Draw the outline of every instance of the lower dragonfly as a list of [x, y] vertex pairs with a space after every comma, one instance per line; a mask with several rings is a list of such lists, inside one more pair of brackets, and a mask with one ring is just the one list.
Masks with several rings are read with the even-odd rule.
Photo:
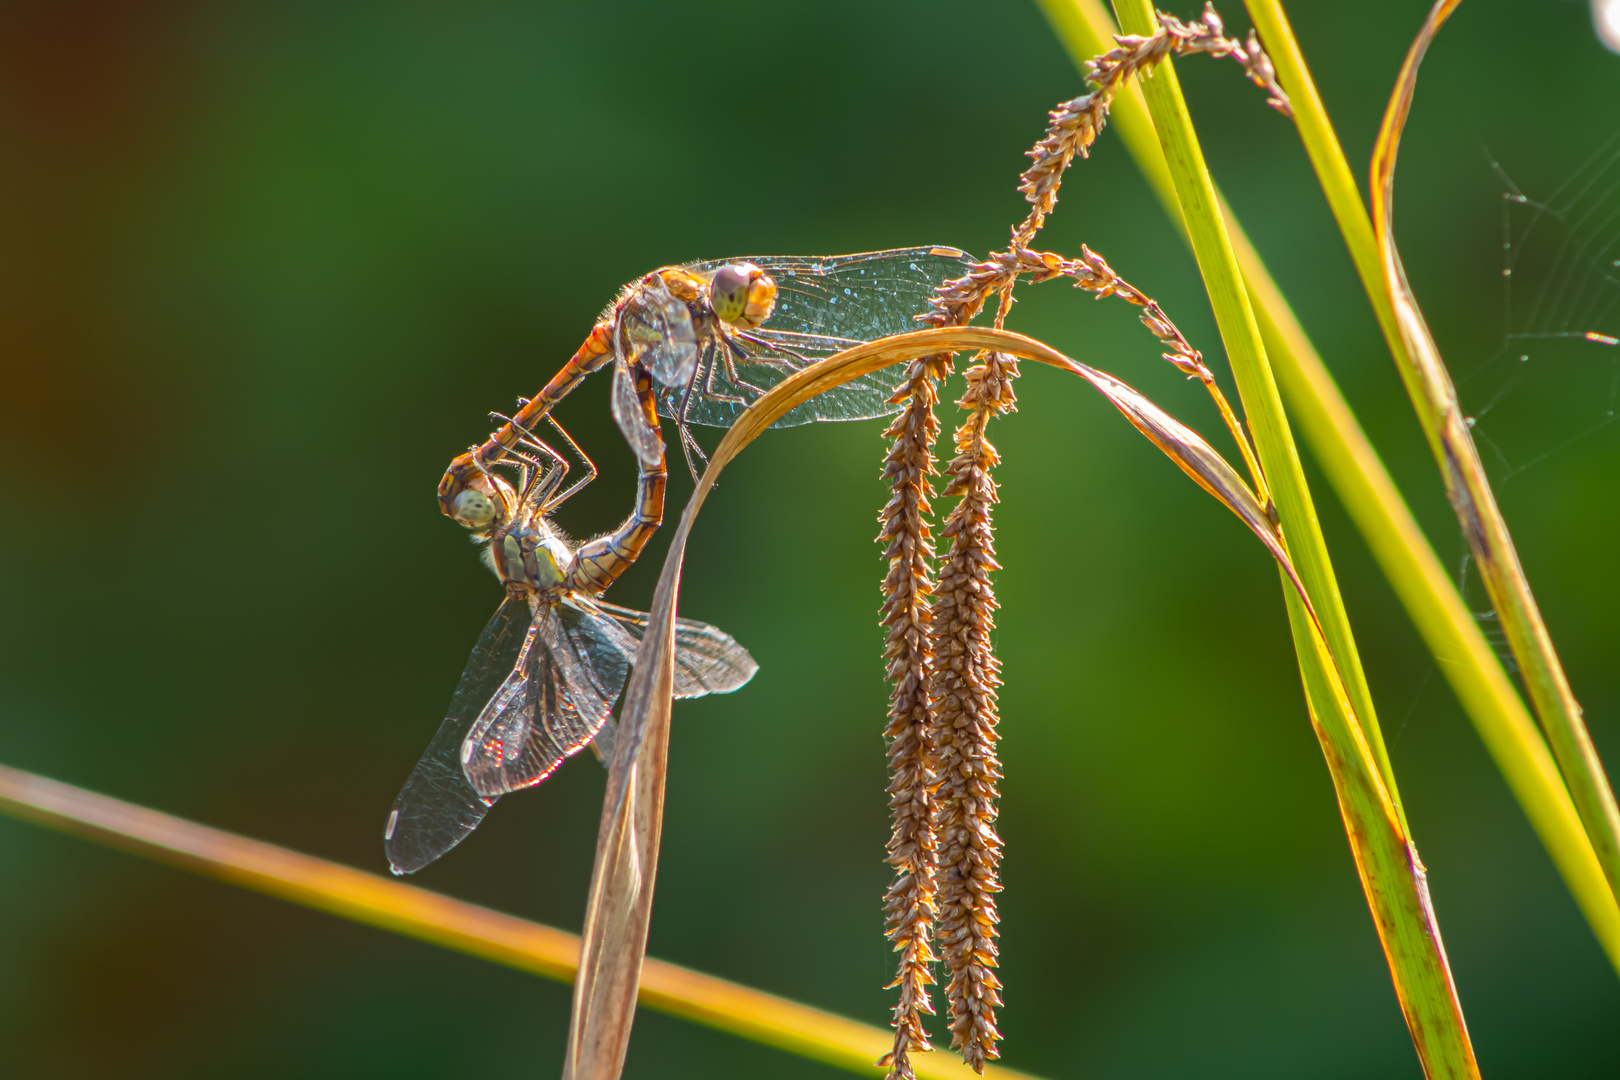
[[[955, 247], [931, 246], [825, 257], [769, 256], [704, 261], [653, 271], [625, 288], [594, 325], [584, 343], [547, 385], [488, 439], [453, 461], [438, 488], [442, 510], [459, 521], [457, 500], [468, 487], [482, 487], [489, 467], [504, 458], [551, 409], [590, 374], [615, 363], [612, 412], [639, 460], [647, 466], [664, 456], [655, 416], [649, 423], [634, 395], [632, 357], [638, 358], [657, 383], [657, 411], [676, 421], [684, 455], [695, 480], [704, 453], [689, 429], [690, 424], [726, 427], [762, 392], [812, 361], [877, 338], [917, 328], [914, 318], [928, 310], [928, 299], [942, 282], [968, 272], [973, 259]], [[788, 412], [772, 426], [788, 427], [816, 421], [869, 419], [894, 412], [892, 376], [877, 371], [823, 393]]]
[[[662, 518], [666, 472], [663, 459], [639, 469], [637, 507], [616, 532], [572, 548], [546, 517], [582, 484], [558, 493], [568, 469], [560, 455], [528, 433], [510, 449], [522, 464], [516, 486], [493, 472], [485, 475], [494, 499], [468, 489], [457, 506], [508, 593], [475, 645], [440, 728], [403, 787], [388, 816], [384, 832], [386, 854], [395, 875], [415, 872], [440, 857], [475, 829], [501, 794], [538, 784], [570, 756], [594, 742], [599, 754], [610, 754], [611, 712], [636, 657], [649, 616], [599, 600], [600, 595], [638, 556]], [[721, 629], [682, 618], [676, 624], [675, 697], [731, 692], [749, 681], [758, 668], [745, 649]], [[657, 424], [652, 380], [643, 367], [633, 365], [634, 392], [647, 422]], [[555, 462], [548, 468], [534, 455], [544, 453]]]

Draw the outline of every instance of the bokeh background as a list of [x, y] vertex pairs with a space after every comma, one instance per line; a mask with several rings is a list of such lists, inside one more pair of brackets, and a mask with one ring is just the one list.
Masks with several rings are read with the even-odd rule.
[[[747, 253], [827, 253], [936, 242], [987, 251], [1024, 212], [1014, 181], [1050, 107], [1082, 84], [1033, 5], [969, 3], [203, 3], [82, 1], [0, 7], [0, 464], [10, 488], [0, 519], [0, 761], [377, 872], [384, 812], [427, 740], [500, 589], [432, 499], [444, 463], [559, 366], [621, 283], [665, 262]], [[1076, 381], [1029, 369], [1018, 413], [999, 425], [1003, 783], [1005, 1063], [1051, 1077], [1418, 1077], [1299, 691], [1273, 565], [1245, 531]], [[880, 423], [776, 432], [740, 459], [710, 502], [689, 553], [682, 612], [723, 626], [752, 649], [762, 672], [742, 693], [679, 706], [651, 953], [866, 1020], [886, 1021], [891, 959], [881, 935], [885, 697], [877, 614]], [[568, 989], [6, 819], [0, 821], [0, 1074], [19, 1077], [467, 1077], [558, 1068]], [[1613, 1076], [1620, 1053], [1620, 987], [1454, 699], [1328, 488], [1311, 474], [1486, 1076]], [[1620, 59], [1599, 48], [1581, 3], [1472, 0], [1431, 51], [1402, 160], [1398, 219], [1410, 271], [1447, 356], [1464, 373], [1502, 346], [1500, 166], [1526, 194], [1549, 193], [1620, 127]], [[1446, 560], [1464, 551], [1399, 384], [1292, 130], [1229, 65], [1201, 60], [1179, 65], [1214, 170]], [[1608, 426], [1510, 479], [1501, 496], [1601, 752], [1620, 763], [1619, 426]], [[418, 877], [420, 885], [577, 930], [604, 774], [588, 756], [499, 807], [472, 840]], [[1211, 358], [1222, 354], [1192, 263], [1111, 133], [1071, 175], [1043, 243], [1072, 254], [1085, 241], [1156, 298]], [[1424, 3], [1296, 4], [1295, 24], [1357, 171]], [[1051, 285], [1024, 291], [1011, 324], [1134, 383], [1214, 438], [1208, 402], [1163, 363], [1128, 309]], [[831, 1077], [833, 1070], [662, 1016], [641, 1014], [626, 1075]], [[630, 504], [631, 462], [607, 418], [605, 381], [585, 387], [561, 412], [604, 469], [562, 517], [576, 535], [613, 527]], [[1563, 425], [1555, 401], [1511, 433], [1552, 448]], [[645, 606], [663, 543], [612, 595]]]

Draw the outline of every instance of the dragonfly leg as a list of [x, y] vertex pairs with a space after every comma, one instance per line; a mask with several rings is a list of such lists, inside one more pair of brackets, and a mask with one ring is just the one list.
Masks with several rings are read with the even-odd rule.
[[[692, 434], [686, 423], [680, 422], [677, 427], [681, 437], [681, 444], [684, 456], [694, 483], [699, 482], [701, 470], [697, 462], [701, 462], [702, 468], [706, 469], [709, 461], [708, 457]], [[694, 463], [694, 456], [698, 460]]]
[[744, 358], [744, 354], [725, 336], [720, 336], [719, 341], [727, 377], [733, 385], [743, 390], [751, 391], [756, 399], [764, 394], [765, 390], [743, 380], [738, 374], [735, 361]]
[[[732, 334], [761, 348], [788, 356], [798, 361], [798, 367], [807, 366], [812, 362], [810, 358], [797, 351], [749, 332], [733, 329]], [[752, 362], [763, 365], [782, 368], [789, 371], [796, 370], [795, 365], [790, 360], [773, 359], [758, 355], [748, 357]]]
[[[507, 456], [522, 463], [525, 471], [521, 477], [519, 487], [524, 492], [526, 501], [532, 499], [531, 480], [535, 477], [540, 477], [540, 486], [548, 496], [566, 477], [570, 469], [568, 462], [553, 448], [535, 435], [532, 428], [501, 414], [491, 412], [489, 418], [508, 424], [521, 434], [513, 447], [507, 450]], [[548, 466], [535, 454], [544, 454], [553, 463]]]
[[438, 494], [442, 512], [454, 519], [457, 496], [480, 478], [489, 479], [488, 467], [500, 461], [515, 448], [525, 433], [589, 375], [607, 365], [615, 358], [614, 333], [617, 313], [614, 309], [597, 322], [578, 350], [536, 396], [522, 406], [511, 420], [495, 431], [484, 443], [453, 460], [440, 482]]
[[558, 432], [580, 458], [587, 470], [586, 476], [576, 482], [547, 505], [545, 512], [549, 512], [559, 506], [598, 477], [598, 470], [593, 461], [556, 419], [548, 413], [546, 419]]
[[[715, 378], [720, 368], [711, 360], [706, 373], [704, 389], [705, 396], [713, 400], [746, 406], [750, 403], [745, 398], [722, 393], [715, 388]], [[729, 355], [725, 354], [725, 366], [728, 378], [735, 384], [739, 381]], [[763, 390], [743, 384], [747, 388], [755, 390], [756, 394], [762, 394]]]
[[696, 388], [700, 381], [704, 383], [708, 396], [715, 397], [712, 393], [715, 349], [712, 344], [704, 352], [698, 368], [689, 381], [682, 397], [676, 425], [680, 435], [683, 454], [695, 485], [699, 479], [699, 470], [694, 460], [694, 452], [706, 469], [708, 458], [690, 431], [690, 409]]

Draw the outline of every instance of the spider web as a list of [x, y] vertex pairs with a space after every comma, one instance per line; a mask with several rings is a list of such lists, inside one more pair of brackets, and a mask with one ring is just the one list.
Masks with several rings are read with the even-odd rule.
[[[1486, 468], [1496, 488], [1615, 422], [1620, 400], [1620, 136], [1617, 132], [1545, 198], [1533, 198], [1522, 191], [1496, 161], [1486, 156], [1501, 186], [1501, 335], [1497, 351], [1458, 383], [1458, 393]], [[1456, 574], [1459, 588], [1495, 653], [1511, 673], [1518, 670], [1466, 549]]]
[[1502, 336], [1498, 350], [1458, 385], [1463, 408], [1470, 413], [1474, 437], [1494, 483], [1499, 486], [1614, 422], [1620, 389], [1620, 134], [1616, 134], [1544, 199], [1526, 195], [1493, 159], [1490, 164], [1502, 186]]

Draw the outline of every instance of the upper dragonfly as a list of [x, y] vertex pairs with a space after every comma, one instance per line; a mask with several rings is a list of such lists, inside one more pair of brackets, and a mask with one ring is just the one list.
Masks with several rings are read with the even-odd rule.
[[[638, 358], [657, 383], [657, 412], [676, 421], [687, 462], [695, 477], [703, 452], [687, 427], [692, 424], [726, 427], [763, 391], [813, 361], [876, 338], [915, 329], [915, 317], [926, 312], [928, 298], [942, 282], [968, 272], [972, 258], [954, 247], [932, 246], [836, 256], [765, 256], [704, 261], [656, 270], [624, 288], [595, 324], [582, 346], [545, 387], [486, 442], [453, 460], [438, 489], [442, 510], [453, 518], [462, 491], [481, 486], [490, 466], [504, 458], [549, 411], [591, 373], [616, 361], [612, 402], [614, 416], [643, 466], [663, 457], [656, 418], [649, 422], [636, 402], [632, 357]], [[821, 420], [867, 419], [895, 412], [893, 377], [877, 371], [821, 394], [790, 411], [772, 426], [785, 427]]]
[[[441, 856], [475, 829], [499, 795], [541, 782], [566, 758], [595, 741], [601, 753], [613, 734], [609, 715], [634, 663], [648, 616], [601, 601], [599, 596], [638, 556], [662, 518], [666, 473], [663, 458], [639, 471], [637, 507], [616, 532], [573, 548], [545, 517], [591, 477], [558, 494], [567, 467], [549, 447], [527, 434], [511, 450], [524, 463], [515, 486], [496, 474], [486, 473], [493, 499], [471, 488], [457, 500], [458, 519], [472, 526], [507, 594], [475, 645], [442, 724], [394, 803], [384, 828], [385, 850], [395, 874], [412, 873]], [[676, 624], [674, 696], [691, 697], [734, 690], [748, 681], [758, 668], [745, 649], [722, 630], [682, 618]], [[634, 398], [648, 423], [656, 423], [652, 380], [632, 356]], [[557, 464], [545, 469], [532, 453], [549, 454]]]

